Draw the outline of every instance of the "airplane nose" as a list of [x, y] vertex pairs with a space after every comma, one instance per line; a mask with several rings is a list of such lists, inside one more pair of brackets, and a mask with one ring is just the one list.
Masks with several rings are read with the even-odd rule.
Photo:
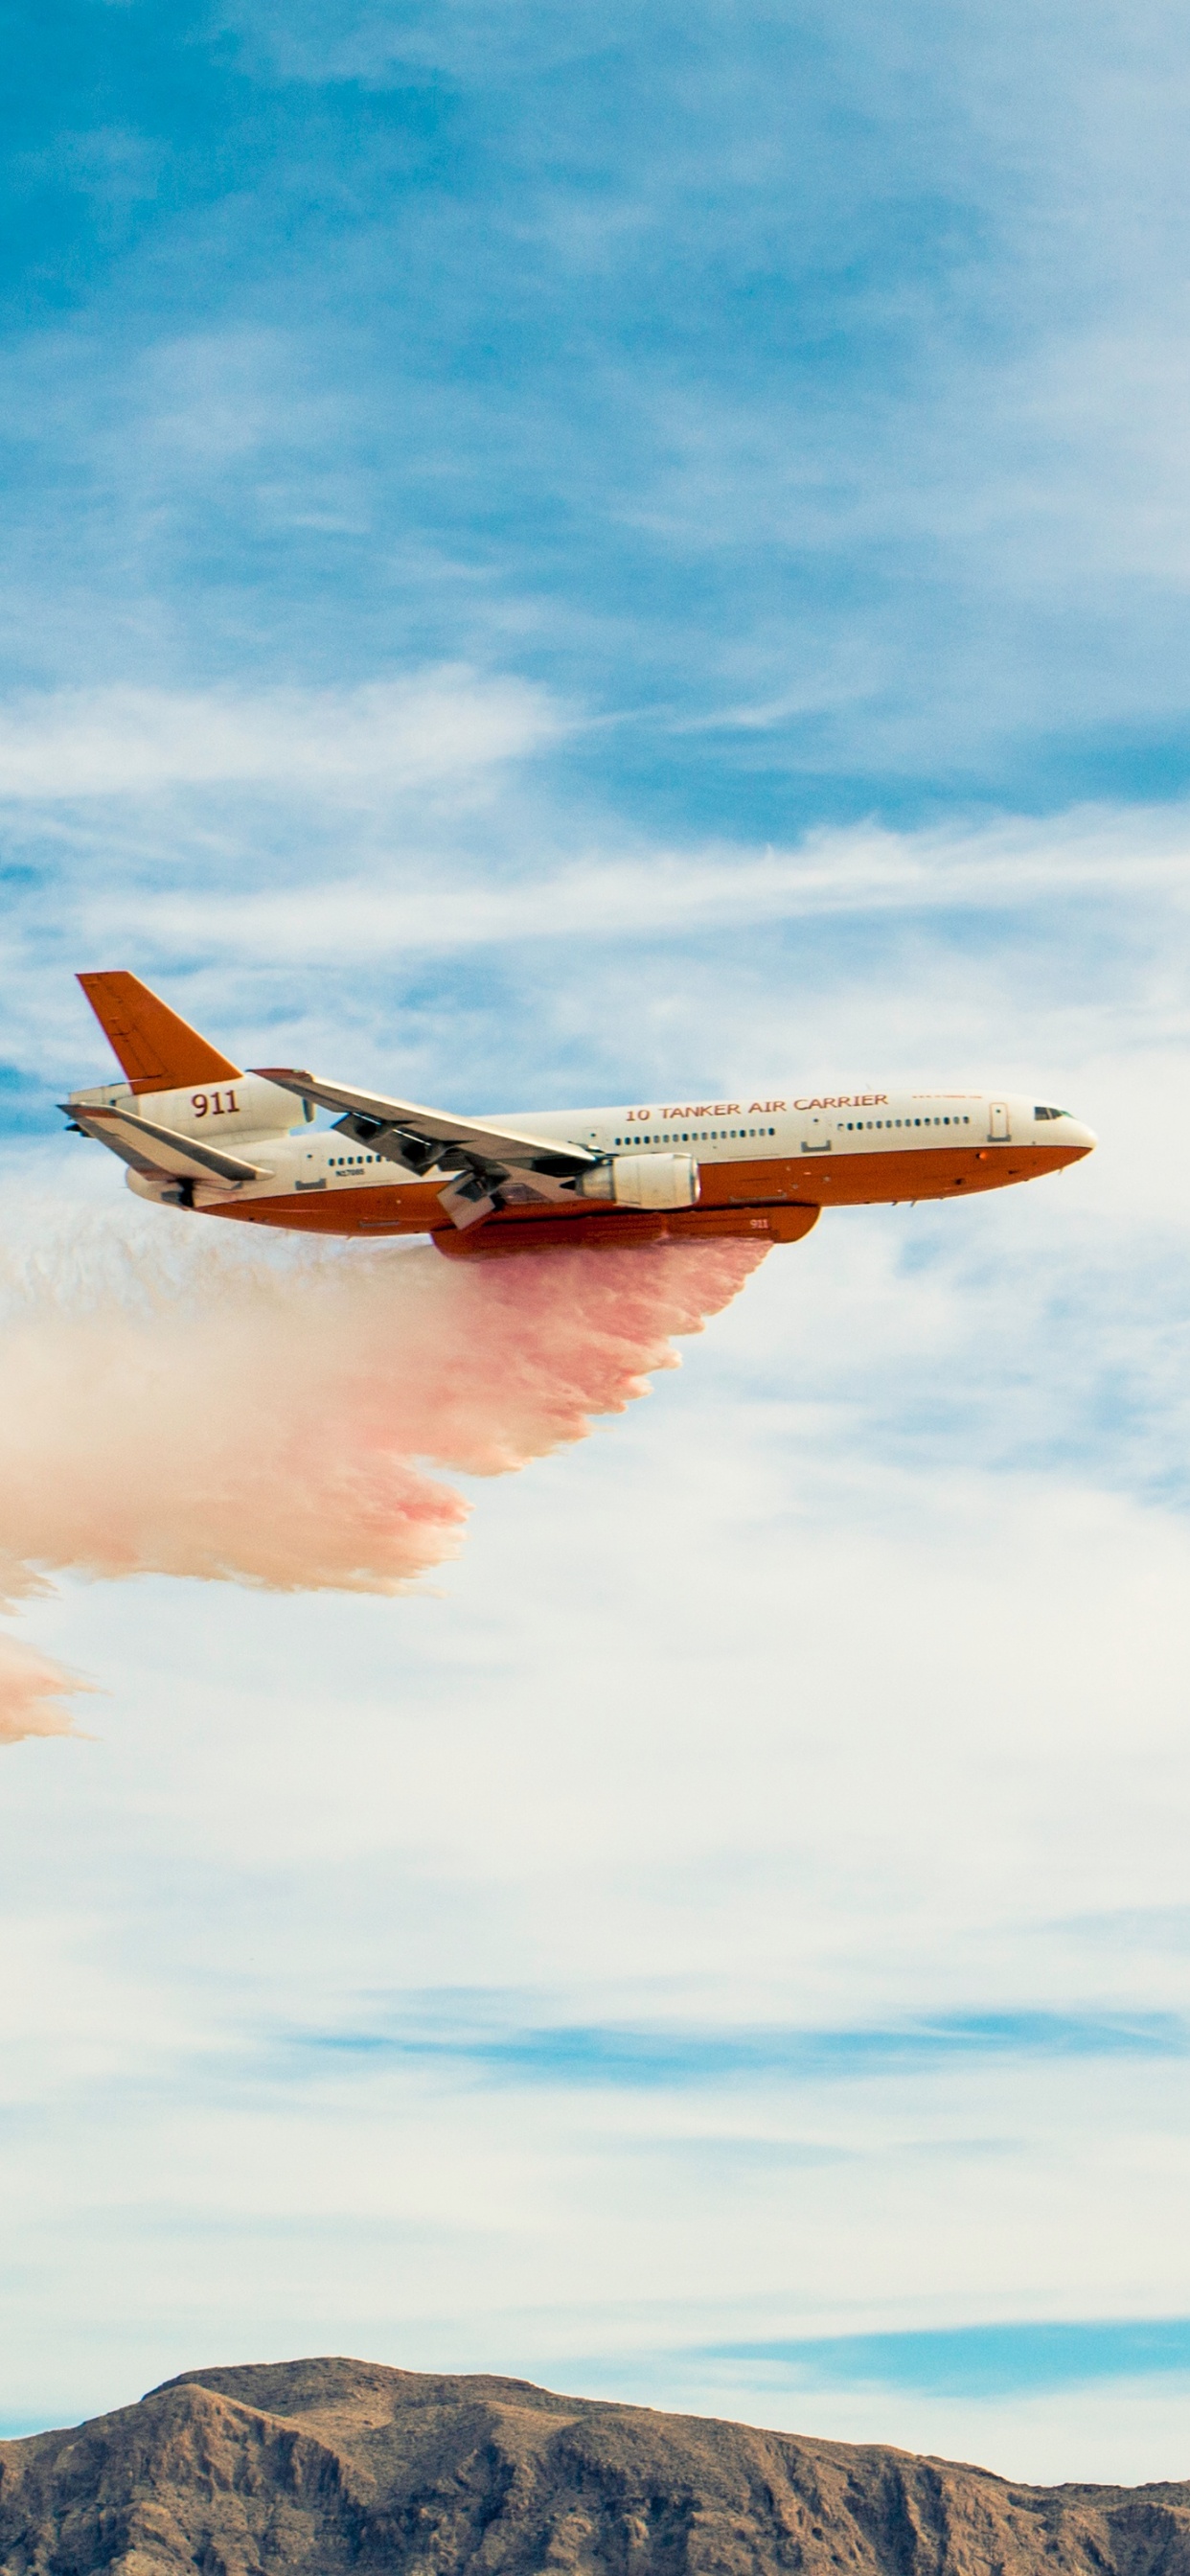
[[1096, 1133], [1087, 1125], [1074, 1119], [1064, 1122], [1065, 1129], [1064, 1142], [1081, 1156], [1095, 1150], [1098, 1140]]

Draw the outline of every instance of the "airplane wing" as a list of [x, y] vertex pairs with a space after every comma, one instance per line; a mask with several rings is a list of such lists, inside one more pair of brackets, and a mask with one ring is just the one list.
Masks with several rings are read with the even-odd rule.
[[505, 1169], [542, 1163], [555, 1168], [560, 1177], [594, 1165], [600, 1156], [579, 1145], [481, 1121], [465, 1121], [423, 1106], [320, 1081], [308, 1073], [292, 1069], [255, 1069], [262, 1077], [325, 1108], [343, 1113], [338, 1123], [352, 1134], [359, 1123], [357, 1141], [369, 1143], [380, 1153], [386, 1152], [386, 1130], [392, 1141], [387, 1148], [391, 1160], [402, 1159], [401, 1147], [412, 1146], [419, 1161], [410, 1160], [413, 1168], [449, 1163], [448, 1148]]
[[228, 1187], [267, 1176], [267, 1167], [258, 1166], [188, 1138], [136, 1114], [119, 1108], [63, 1104], [80, 1130], [105, 1144], [132, 1168], [146, 1174], [164, 1172], [174, 1177], [224, 1183]]
[[580, 1145], [482, 1121], [462, 1120], [430, 1108], [326, 1082], [295, 1068], [270, 1068], [262, 1077], [339, 1115], [335, 1124], [353, 1139], [417, 1177], [441, 1174], [446, 1181], [439, 1200], [457, 1227], [474, 1223], [511, 1199], [555, 1200], [570, 1196], [568, 1184], [602, 1158]]

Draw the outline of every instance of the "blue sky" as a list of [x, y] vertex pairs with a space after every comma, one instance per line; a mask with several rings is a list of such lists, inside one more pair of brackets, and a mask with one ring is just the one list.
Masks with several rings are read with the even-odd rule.
[[1186, 1650], [1190, 640], [1185, 15], [1171, 7], [509, 6], [206, 8], [78, 0], [8, 18], [0, 619], [0, 1087], [5, 1261], [141, 1225], [113, 1170], [56, 1131], [61, 1087], [108, 1070], [73, 970], [130, 965], [245, 1061], [298, 1060], [473, 1108], [635, 1097], [661, 1081], [941, 1079], [1031, 1087], [1092, 1119], [1101, 1152], [1066, 1181], [961, 1210], [856, 1212], [771, 1260], [647, 1403], [522, 1478], [480, 1486], [465, 1557], [421, 1600], [300, 1600], [186, 1583], [65, 1584], [20, 1629], [98, 1680], [90, 1743], [28, 1743], [0, 1757], [6, 2423], [47, 2423], [121, 2401], [187, 2365], [341, 2348], [411, 2367], [488, 2369], [986, 2460], [1018, 2477], [1181, 2475], [1190, 2371]]
[[934, 814], [960, 800], [1046, 811], [1088, 795], [1167, 796], [1186, 784], [1182, 304], [1188, 193], [1181, 152], [1185, 41], [1174, 9], [1028, 11], [817, 9], [442, 8], [165, 10], [85, 3], [23, 28], [6, 179], [13, 233], [6, 382], [11, 577], [6, 642], [14, 682], [343, 683], [455, 658], [530, 676], [582, 713], [561, 768], [567, 799], [657, 828], [781, 836], [821, 817]]

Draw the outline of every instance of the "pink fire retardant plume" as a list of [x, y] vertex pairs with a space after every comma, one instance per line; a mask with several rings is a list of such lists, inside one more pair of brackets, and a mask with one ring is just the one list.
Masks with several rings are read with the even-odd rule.
[[63, 1698], [89, 1686], [10, 1638], [0, 1636], [0, 1745], [11, 1744], [25, 1737], [70, 1734], [77, 1732], [70, 1711], [62, 1705]]
[[[677, 1364], [670, 1336], [692, 1332], [730, 1300], [763, 1256], [763, 1247], [733, 1240], [610, 1251], [562, 1251], [471, 1267], [446, 1263], [430, 1248], [268, 1257], [173, 1230], [100, 1284], [77, 1265], [73, 1291], [43, 1276], [22, 1294], [3, 1334], [7, 1396], [0, 1420], [0, 1592], [12, 1602], [38, 1588], [45, 1569], [112, 1578], [149, 1573], [228, 1579], [275, 1588], [396, 1592], [458, 1550], [469, 1507], [430, 1465], [490, 1476], [507, 1472], [585, 1435], [593, 1416], [626, 1407], [650, 1370]], [[0, 1674], [1, 1735], [67, 1725], [44, 1713], [45, 1692], [78, 1686], [39, 1665], [41, 1698], [14, 1666]]]

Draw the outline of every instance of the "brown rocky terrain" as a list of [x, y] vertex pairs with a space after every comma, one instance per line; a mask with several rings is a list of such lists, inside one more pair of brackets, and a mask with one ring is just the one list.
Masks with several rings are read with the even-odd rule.
[[210, 2576], [380, 2576], [748, 2576], [832, 2576], [837, 2569], [882, 2576], [1190, 2576], [1190, 2486], [1022, 2488], [985, 2471], [878, 2447], [825, 2442], [623, 2405], [559, 2397], [525, 2382], [482, 2376], [440, 2378], [339, 2359], [199, 2370], [82, 2427], [0, 2444], [0, 2570], [3, 2576], [167, 2576], [184, 2569]]

